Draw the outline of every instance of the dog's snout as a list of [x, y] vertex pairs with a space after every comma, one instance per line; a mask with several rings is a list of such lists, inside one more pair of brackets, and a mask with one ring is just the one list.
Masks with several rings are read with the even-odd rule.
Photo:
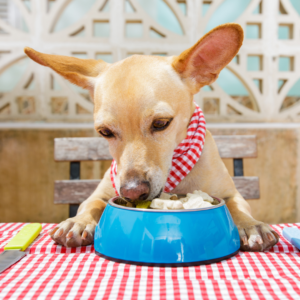
[[128, 198], [132, 200], [133, 201], [140, 199], [141, 200], [146, 200], [148, 197], [150, 193], [150, 185], [149, 181], [130, 181], [121, 186], [120, 191], [122, 197]]

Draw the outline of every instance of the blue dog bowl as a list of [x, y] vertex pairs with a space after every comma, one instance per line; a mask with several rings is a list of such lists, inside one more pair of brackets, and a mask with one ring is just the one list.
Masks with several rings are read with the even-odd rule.
[[95, 231], [94, 246], [97, 254], [107, 259], [114, 261], [139, 265], [158, 266], [187, 266], [214, 263], [234, 256], [239, 251], [240, 245], [240, 240], [237, 227], [235, 225], [224, 201], [215, 197], [220, 203], [208, 208], [184, 210], [171, 210], [171, 211], [151, 209], [140, 209], [125, 207], [113, 203], [118, 197], [110, 199], [98, 224]]

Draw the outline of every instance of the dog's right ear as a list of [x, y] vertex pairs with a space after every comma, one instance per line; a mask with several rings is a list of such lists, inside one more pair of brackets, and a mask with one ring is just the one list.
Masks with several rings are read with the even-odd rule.
[[41, 65], [49, 67], [72, 83], [89, 90], [92, 91], [94, 87], [96, 78], [109, 64], [101, 60], [87, 59], [81, 59], [73, 57], [46, 54], [38, 52], [33, 49], [27, 47], [23, 50], [30, 58]]
[[228, 24], [220, 25], [209, 32], [203, 37], [192, 47], [183, 52], [173, 60], [172, 65], [174, 69], [178, 72], [182, 79], [188, 86], [193, 94], [197, 93], [202, 86], [211, 84], [217, 79], [220, 72], [234, 57], [238, 53], [243, 41], [243, 30], [239, 24], [229, 23]]

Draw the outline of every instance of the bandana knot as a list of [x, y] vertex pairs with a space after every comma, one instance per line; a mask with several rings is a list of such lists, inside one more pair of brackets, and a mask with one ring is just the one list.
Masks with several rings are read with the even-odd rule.
[[[192, 169], [199, 159], [201, 155], [203, 148], [205, 140], [206, 128], [206, 124], [204, 116], [202, 111], [199, 106], [195, 104], [196, 106], [195, 110], [193, 114], [187, 130], [187, 135], [185, 139], [177, 146], [173, 153], [171, 169], [164, 188], [164, 192], [169, 192], [173, 190], [187, 175]], [[115, 178], [117, 174], [117, 165], [114, 159], [111, 165], [111, 181], [117, 196], [118, 194], [115, 184]]]

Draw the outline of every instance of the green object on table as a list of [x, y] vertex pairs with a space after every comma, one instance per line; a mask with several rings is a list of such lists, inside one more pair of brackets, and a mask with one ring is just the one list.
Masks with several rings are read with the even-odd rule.
[[23, 251], [27, 249], [27, 248], [34, 240], [39, 234], [40, 233], [42, 229], [42, 225], [38, 223], [34, 223], [26, 225], [18, 232], [18, 234], [17, 235], [13, 237], [10, 241], [4, 248], [4, 250], [19, 250]]
[[32, 243], [42, 230], [42, 225], [38, 223], [33, 223], [24, 226], [9, 242], [4, 248], [4, 252], [0, 253], [0, 273], [18, 261], [27, 254], [23, 251], [27, 249], [28, 246]]
[[141, 202], [136, 205], [136, 208], [147, 209], [150, 207], [151, 203], [151, 201], [144, 201], [146, 202]]

